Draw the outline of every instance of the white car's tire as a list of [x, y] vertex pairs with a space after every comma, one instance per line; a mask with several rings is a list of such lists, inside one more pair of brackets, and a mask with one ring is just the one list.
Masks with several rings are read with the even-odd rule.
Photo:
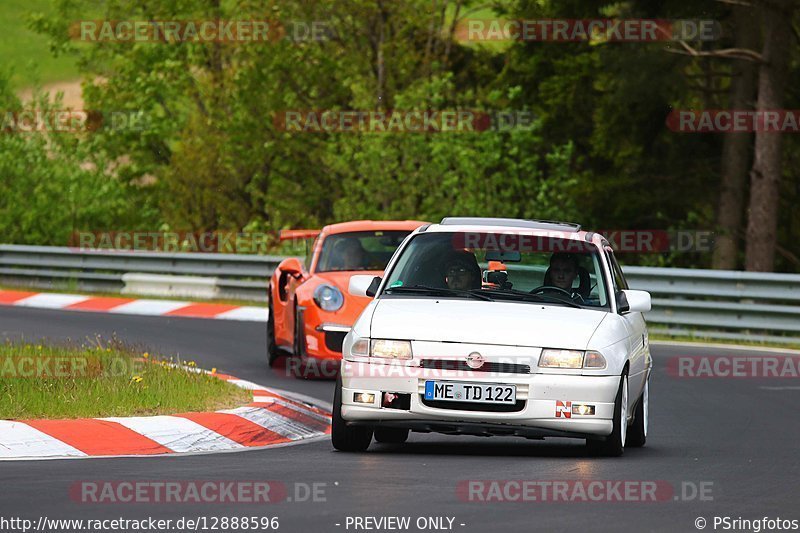
[[340, 451], [347, 452], [365, 452], [371, 443], [373, 435], [373, 431], [370, 427], [348, 426], [347, 425], [341, 414], [342, 404], [342, 386], [341, 379], [338, 379], [336, 385], [333, 405], [331, 439], [334, 448]]
[[587, 439], [586, 443], [588, 451], [593, 455], [608, 456], [619, 456], [623, 454], [627, 436], [627, 428], [628, 380], [627, 371], [624, 371], [620, 380], [620, 384], [615, 401], [613, 424], [612, 433], [604, 440], [599, 440]]
[[649, 418], [649, 379], [647, 379], [643, 390], [634, 413], [634, 419], [628, 431], [627, 437], [626, 446], [631, 447], [641, 447], [645, 445], [648, 430]]
[[398, 444], [406, 442], [409, 436], [409, 430], [401, 428], [376, 428], [374, 431], [374, 437], [377, 442], [382, 443], [389, 443]]

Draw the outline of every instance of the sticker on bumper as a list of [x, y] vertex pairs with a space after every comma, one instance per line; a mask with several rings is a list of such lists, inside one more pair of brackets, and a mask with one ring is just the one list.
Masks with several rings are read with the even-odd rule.
[[563, 416], [565, 418], [571, 418], [572, 410], [572, 401], [556, 401], [555, 412], [555, 417], [558, 418]]

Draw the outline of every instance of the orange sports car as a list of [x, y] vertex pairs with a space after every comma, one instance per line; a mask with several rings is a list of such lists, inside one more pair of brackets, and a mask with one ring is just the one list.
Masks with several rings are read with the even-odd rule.
[[373, 274], [380, 277], [394, 252], [406, 236], [426, 222], [415, 221], [353, 221], [326, 226], [321, 230], [290, 230], [281, 234], [281, 239], [314, 238], [313, 246], [304, 263], [298, 258], [288, 258], [282, 261], [271, 277], [269, 287], [269, 312], [267, 326], [268, 357], [270, 366], [284, 353], [297, 358], [291, 366], [298, 377], [311, 364], [326, 362], [336, 366], [341, 357], [343, 339], [371, 298], [348, 295], [348, 283], [353, 274]]

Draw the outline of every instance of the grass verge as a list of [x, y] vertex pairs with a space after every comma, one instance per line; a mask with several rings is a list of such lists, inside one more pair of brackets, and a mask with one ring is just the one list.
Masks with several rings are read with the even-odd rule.
[[208, 374], [192, 371], [193, 362], [183, 362], [141, 352], [115, 341], [88, 346], [35, 344], [22, 342], [7, 342], [0, 347], [0, 419], [52, 419], [170, 414], [193, 411], [210, 411], [241, 406], [252, 401], [252, 393]]
[[28, 17], [35, 12], [51, 15], [55, 10], [53, 0], [1, 0], [0, 5], [0, 31], [3, 37], [0, 41], [0, 64], [13, 70], [12, 80], [13, 86], [20, 89], [38, 82], [43, 84], [74, 79], [79, 76], [75, 58], [63, 55], [56, 57], [51, 53], [47, 36], [41, 35], [30, 29], [28, 25]]
[[793, 342], [753, 341], [755, 340], [735, 340], [702, 335], [702, 332], [696, 332], [692, 334], [680, 335], [672, 335], [651, 333], [648, 338], [652, 341], [666, 341], [687, 342], [711, 344], [720, 344], [738, 346], [751, 346], [755, 348], [761, 347], [768, 348], [783, 348], [787, 349], [800, 350], [800, 344]]

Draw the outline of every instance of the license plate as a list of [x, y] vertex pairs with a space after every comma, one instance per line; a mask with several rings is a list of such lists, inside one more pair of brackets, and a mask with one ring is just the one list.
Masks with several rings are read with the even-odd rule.
[[516, 404], [516, 387], [512, 385], [487, 384], [440, 381], [426, 381], [424, 398], [428, 400], [504, 404]]

